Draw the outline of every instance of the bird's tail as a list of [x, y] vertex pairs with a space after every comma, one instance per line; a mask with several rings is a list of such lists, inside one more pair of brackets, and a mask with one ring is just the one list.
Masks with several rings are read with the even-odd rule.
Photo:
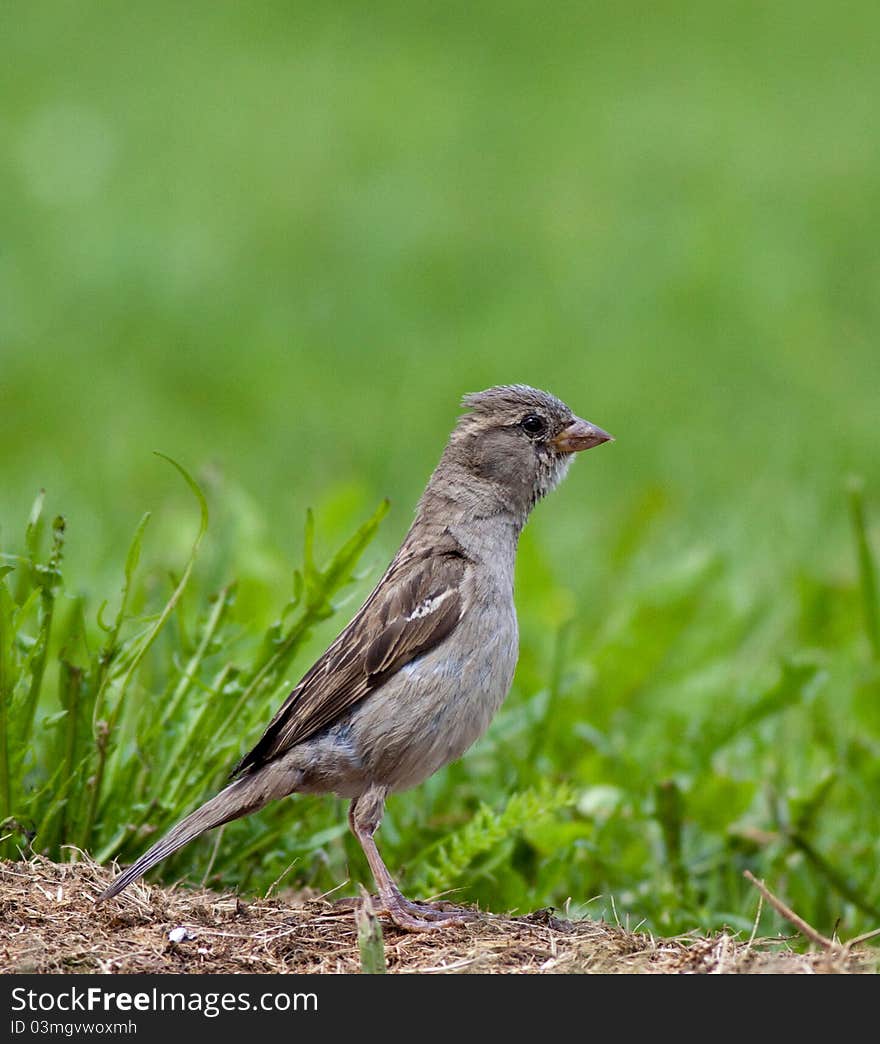
[[95, 900], [98, 904], [114, 896], [158, 863], [206, 831], [255, 811], [264, 805], [270, 798], [265, 789], [257, 784], [253, 776], [246, 776], [237, 780], [182, 820], [133, 864], [115, 878], [108, 888]]

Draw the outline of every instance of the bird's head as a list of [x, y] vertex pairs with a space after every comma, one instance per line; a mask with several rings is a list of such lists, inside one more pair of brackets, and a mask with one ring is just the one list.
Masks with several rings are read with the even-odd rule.
[[452, 434], [438, 472], [463, 469], [472, 483], [474, 495], [505, 503], [513, 514], [524, 521], [532, 507], [564, 477], [575, 454], [611, 440], [612, 435], [576, 416], [566, 404], [551, 394], [525, 385], [504, 385], [464, 396], [462, 404], [467, 411], [459, 420]]

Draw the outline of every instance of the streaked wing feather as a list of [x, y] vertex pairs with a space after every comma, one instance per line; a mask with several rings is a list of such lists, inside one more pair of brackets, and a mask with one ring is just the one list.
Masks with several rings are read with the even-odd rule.
[[261, 765], [309, 737], [338, 718], [398, 670], [448, 637], [461, 617], [464, 600], [462, 587], [469, 560], [450, 538], [449, 545], [429, 552], [401, 553], [348, 626], [293, 689], [254, 748], [238, 763], [231, 775], [238, 776]]

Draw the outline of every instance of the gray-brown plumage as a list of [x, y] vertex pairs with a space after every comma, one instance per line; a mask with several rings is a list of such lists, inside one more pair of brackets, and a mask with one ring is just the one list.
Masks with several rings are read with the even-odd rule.
[[513, 593], [514, 560], [518, 537], [533, 506], [563, 478], [574, 453], [610, 440], [609, 434], [578, 418], [555, 396], [523, 385], [499, 386], [464, 398], [465, 414], [460, 418], [420, 500], [412, 527], [384, 575], [347, 627], [293, 689], [254, 748], [240, 760], [227, 787], [187, 817], [114, 880], [98, 901], [110, 898], [163, 859], [205, 831], [259, 809], [269, 801], [298, 792], [331, 792], [352, 799], [348, 821], [364, 850], [385, 908], [399, 927], [418, 931], [461, 921], [465, 912], [412, 903], [402, 896], [378, 853], [373, 836], [381, 821], [386, 795], [421, 783], [441, 767], [462, 755], [484, 732], [510, 687], [519, 648]]

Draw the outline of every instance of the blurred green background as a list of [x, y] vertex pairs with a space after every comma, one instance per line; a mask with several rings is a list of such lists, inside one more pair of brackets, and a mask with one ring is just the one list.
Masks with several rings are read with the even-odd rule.
[[[633, 918], [663, 927], [664, 879], [688, 911], [674, 926], [750, 917], [753, 896], [732, 878], [705, 902], [683, 887], [679, 860], [696, 881], [706, 860], [731, 867], [730, 839], [750, 808], [750, 831], [781, 829], [761, 794], [809, 794], [824, 772], [840, 773], [815, 842], [867, 904], [880, 902], [874, 776], [846, 753], [858, 739], [871, 765], [880, 745], [876, 678], [862, 621], [845, 477], [865, 478], [872, 538], [877, 546], [880, 394], [880, 14], [876, 4], [765, 3], [171, 4], [38, 3], [5, 8], [0, 49], [0, 541], [16, 547], [36, 490], [68, 521], [66, 585], [98, 601], [115, 593], [131, 532], [145, 509], [155, 513], [148, 549], [153, 561], [180, 570], [195, 528], [195, 508], [175, 474], [150, 451], [164, 451], [190, 468], [206, 489], [213, 517], [202, 568], [212, 577], [250, 581], [242, 612], [262, 627], [286, 596], [306, 506], [314, 506], [323, 550], [336, 546], [387, 495], [392, 503], [354, 597], [362, 596], [398, 543], [457, 414], [460, 395], [495, 383], [526, 382], [551, 390], [618, 440], [578, 461], [565, 485], [537, 511], [523, 539], [518, 584], [524, 654], [508, 715], [564, 682], [540, 772], [587, 787], [580, 814], [589, 818], [606, 785], [626, 786], [641, 855], [630, 858], [619, 835], [575, 873], [540, 884], [519, 838], [505, 854], [535, 886], [522, 905], [613, 893]], [[740, 752], [723, 765], [714, 746], [697, 768], [682, 747], [775, 681], [784, 657], [808, 655], [827, 671], [821, 734], [809, 699], [739, 733]], [[775, 881], [817, 919], [864, 916], [779, 834]], [[518, 783], [476, 759], [489, 781], [477, 797], [497, 802]], [[742, 807], [706, 795], [726, 779], [750, 785]], [[686, 803], [683, 817], [661, 815], [663, 781]], [[507, 897], [495, 867], [477, 898]], [[418, 792], [400, 803], [420, 824]], [[335, 633], [338, 619], [317, 634], [314, 652]], [[627, 769], [615, 783], [612, 761], [625, 752]], [[598, 755], [577, 775], [585, 749]]]

